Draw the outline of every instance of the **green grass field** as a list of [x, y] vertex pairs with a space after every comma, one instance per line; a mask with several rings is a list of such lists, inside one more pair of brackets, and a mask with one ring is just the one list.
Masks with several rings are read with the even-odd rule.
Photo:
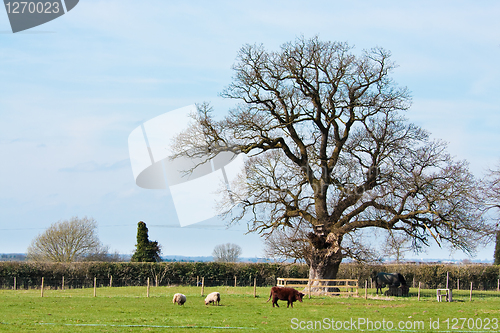
[[[149, 332], [160, 331], [183, 332], [242, 332], [329, 331], [334, 330], [342, 332], [374, 331], [451, 332], [487, 332], [500, 331], [500, 298], [493, 292], [484, 292], [470, 303], [468, 291], [454, 292], [455, 303], [437, 303], [434, 290], [423, 291], [423, 296], [419, 302], [416, 296], [401, 298], [374, 298], [364, 299], [364, 291], [360, 290], [361, 297], [305, 297], [303, 303], [296, 302], [294, 308], [287, 308], [285, 301], [279, 301], [280, 308], [273, 308], [271, 302], [266, 303], [271, 288], [257, 288], [258, 297], [254, 299], [252, 287], [229, 287], [205, 288], [205, 295], [213, 291], [221, 292], [221, 306], [205, 306], [198, 287], [174, 287], [151, 287], [150, 298], [146, 298], [146, 287], [129, 287], [97, 288], [97, 297], [93, 297], [93, 289], [44, 290], [44, 298], [40, 297], [40, 290], [0, 290], [0, 331], [15, 332], [40, 331], [57, 332]], [[187, 295], [187, 303], [183, 306], [172, 304], [172, 297], [177, 291]], [[369, 290], [370, 295], [376, 290]]]

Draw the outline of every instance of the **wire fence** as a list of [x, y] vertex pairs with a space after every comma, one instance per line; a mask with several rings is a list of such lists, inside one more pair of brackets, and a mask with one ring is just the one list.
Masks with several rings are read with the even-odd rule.
[[[149, 297], [149, 288], [156, 287], [197, 286], [201, 288], [221, 287], [269, 287], [277, 285], [277, 278], [273, 276], [262, 277], [258, 275], [241, 277], [237, 276], [227, 276], [221, 279], [192, 275], [194, 274], [178, 275], [174, 278], [166, 274], [153, 274], [148, 277], [144, 275], [136, 276], [130, 275], [124, 276], [123, 274], [117, 277], [112, 275], [104, 277], [100, 276], [96, 277], [89, 275], [77, 278], [70, 276], [45, 277], [27, 276], [0, 276], [0, 289], [7, 290], [25, 290], [36, 289], [45, 290], [64, 290], [93, 288], [96, 295], [96, 289], [103, 288], [132, 287], [142, 287], [147, 288], [147, 294]], [[500, 279], [488, 279], [475, 282], [470, 278], [465, 279], [453, 278], [451, 274], [443, 272], [439, 283], [419, 281], [415, 278], [406, 282], [410, 289], [406, 297], [413, 297], [438, 300], [439, 298], [437, 289], [445, 289], [443, 292], [452, 294], [453, 301], [463, 301], [496, 297], [500, 297]], [[358, 279], [359, 291], [359, 296], [382, 297], [387, 290], [383, 290], [382, 293], [377, 294], [374, 284], [368, 279]]]
[[40, 289], [43, 282], [43, 288], [50, 290], [111, 287], [123, 287], [140, 286], [144, 287], [177, 286], [190, 286], [219, 287], [217, 286], [248, 287], [252, 286], [261, 287], [266, 287], [275, 285], [275, 279], [254, 277], [250, 279], [238, 279], [238, 277], [223, 279], [205, 279], [204, 277], [196, 276], [188, 278], [176, 279], [163, 279], [157, 276], [155, 277], [135, 279], [127, 277], [125, 278], [116, 278], [112, 276], [105, 278], [86, 277], [85, 279], [66, 277], [56, 278], [44, 277], [40, 279], [21, 277], [12, 277], [0, 277], [0, 289], [9, 290], [17, 290]]
[[[441, 297], [438, 295], [449, 294], [450, 301], [470, 301], [473, 299], [481, 299], [495, 297], [500, 297], [500, 279], [497, 280], [495, 284], [488, 284], [488, 289], [484, 283], [473, 284], [473, 282], [466, 283], [462, 282], [461, 284], [459, 279], [454, 280], [446, 279], [446, 283], [440, 284], [436, 286], [432, 284], [413, 280], [408, 282], [409, 292], [405, 297], [414, 297], [426, 299], [436, 299], [436, 301], [446, 301], [445, 296]], [[364, 283], [360, 283], [360, 288], [364, 289], [366, 285], [371, 295], [390, 296], [390, 289], [383, 289], [382, 292], [377, 293], [374, 283], [365, 279]], [[359, 294], [366, 293], [360, 291]]]
[[[4, 290], [28, 290], [33, 289], [40, 290], [42, 298], [44, 291], [87, 289], [93, 290], [94, 298], [99, 294], [99, 289], [116, 290], [115, 295], [120, 295], [119, 287], [143, 287], [138, 295], [150, 297], [150, 288], [159, 287], [169, 287], [198, 286], [202, 295], [204, 287], [254, 287], [254, 296], [256, 296], [256, 287], [270, 287], [277, 284], [276, 279], [254, 277], [253, 279], [240, 279], [236, 277], [224, 279], [208, 279], [198, 276], [185, 277], [181, 279], [162, 279], [158, 276], [154, 277], [135, 279], [129, 277], [123, 278], [115, 278], [111, 276], [105, 278], [87, 277], [83, 279], [79, 278], [64, 277], [58, 278], [44, 278], [38, 279], [22, 277], [0, 277], [0, 288]], [[443, 289], [448, 289], [453, 301], [469, 301], [494, 297], [500, 297], [500, 279], [498, 279], [496, 288], [485, 289], [483, 285], [475, 286], [472, 282], [467, 285], [458, 281], [448, 281], [448, 287]], [[431, 300], [440, 300], [437, 290], [423, 282], [410, 281], [408, 285], [410, 289], [406, 297]], [[359, 297], [385, 297], [385, 288], [378, 295], [370, 280], [359, 281]], [[93, 292], [90, 291], [85, 293], [89, 297]]]

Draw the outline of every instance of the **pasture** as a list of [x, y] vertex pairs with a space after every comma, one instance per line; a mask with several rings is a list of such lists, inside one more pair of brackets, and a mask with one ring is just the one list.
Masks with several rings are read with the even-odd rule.
[[[200, 287], [173, 286], [169, 287], [151, 287], [149, 298], [144, 287], [99, 287], [95, 298], [92, 288], [56, 290], [44, 290], [44, 297], [40, 297], [40, 290], [0, 290], [0, 331], [11, 332], [161, 332], [262, 332], [325, 331], [378, 331], [449, 332], [454, 331], [487, 332], [500, 331], [500, 299], [497, 292], [483, 292], [469, 301], [469, 291], [455, 291], [453, 303], [437, 303], [434, 290], [422, 290], [420, 302], [417, 300], [415, 288], [410, 290], [411, 297], [375, 297], [375, 289], [368, 289], [369, 298], [365, 300], [364, 290], [360, 288], [360, 297], [329, 297], [313, 296], [310, 300], [305, 295], [303, 303], [296, 302], [293, 308], [286, 308], [286, 301], [279, 301], [280, 308], [273, 308], [270, 302], [266, 303], [271, 287], [259, 287], [255, 299], [253, 287], [215, 287], [205, 288], [205, 296], [212, 291], [219, 291], [221, 295], [221, 306], [205, 306]], [[187, 303], [182, 307], [172, 303], [172, 297], [177, 291], [187, 296]]]

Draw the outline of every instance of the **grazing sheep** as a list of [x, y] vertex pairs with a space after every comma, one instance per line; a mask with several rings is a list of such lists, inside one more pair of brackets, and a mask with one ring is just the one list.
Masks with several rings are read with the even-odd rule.
[[176, 303], [179, 305], [183, 305], [186, 301], [186, 296], [180, 293], [176, 293], [173, 297], [173, 301], [174, 305]]
[[216, 304], [219, 305], [220, 299], [220, 293], [218, 292], [211, 292], [205, 299], [205, 305], [207, 305], [210, 303]]

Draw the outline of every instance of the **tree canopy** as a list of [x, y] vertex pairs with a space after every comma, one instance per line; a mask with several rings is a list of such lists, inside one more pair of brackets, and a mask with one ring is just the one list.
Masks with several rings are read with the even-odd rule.
[[241, 213], [231, 215], [232, 221], [249, 220], [249, 229], [267, 235], [287, 229], [294, 230], [301, 228], [306, 231], [298, 235], [308, 246], [303, 249], [305, 258], [310, 267], [310, 278], [334, 278], [343, 257], [359, 254], [357, 237], [363, 229], [380, 228], [411, 239], [413, 249], [417, 250], [434, 240], [470, 252], [484, 239], [491, 236], [492, 225], [482, 217], [478, 191], [478, 182], [469, 170], [466, 161], [455, 161], [446, 151], [446, 143], [431, 139], [426, 131], [408, 121], [403, 115], [412, 105], [408, 88], [398, 86], [389, 75], [397, 67], [390, 59], [390, 52], [378, 47], [355, 54], [347, 43], [325, 42], [316, 37], [311, 39], [301, 38], [283, 45], [279, 51], [268, 51], [261, 45], [246, 45], [241, 48], [235, 64], [233, 82], [223, 91], [222, 96], [241, 102], [220, 121], [215, 118], [209, 104], [200, 105], [192, 127], [177, 137], [176, 146], [177, 156], [211, 159], [224, 150], [249, 156], [245, 169], [246, 177], [240, 177], [241, 191], [232, 192], [225, 202], [227, 212], [236, 205]]
[[31, 243], [27, 250], [27, 256], [29, 260], [40, 261], [63, 262], [71, 262], [87, 260], [94, 258], [103, 258], [107, 257], [107, 247], [103, 247], [97, 235], [97, 222], [92, 218], [82, 218], [74, 217], [69, 220], [64, 220], [53, 224], [41, 234], [36, 237]]

